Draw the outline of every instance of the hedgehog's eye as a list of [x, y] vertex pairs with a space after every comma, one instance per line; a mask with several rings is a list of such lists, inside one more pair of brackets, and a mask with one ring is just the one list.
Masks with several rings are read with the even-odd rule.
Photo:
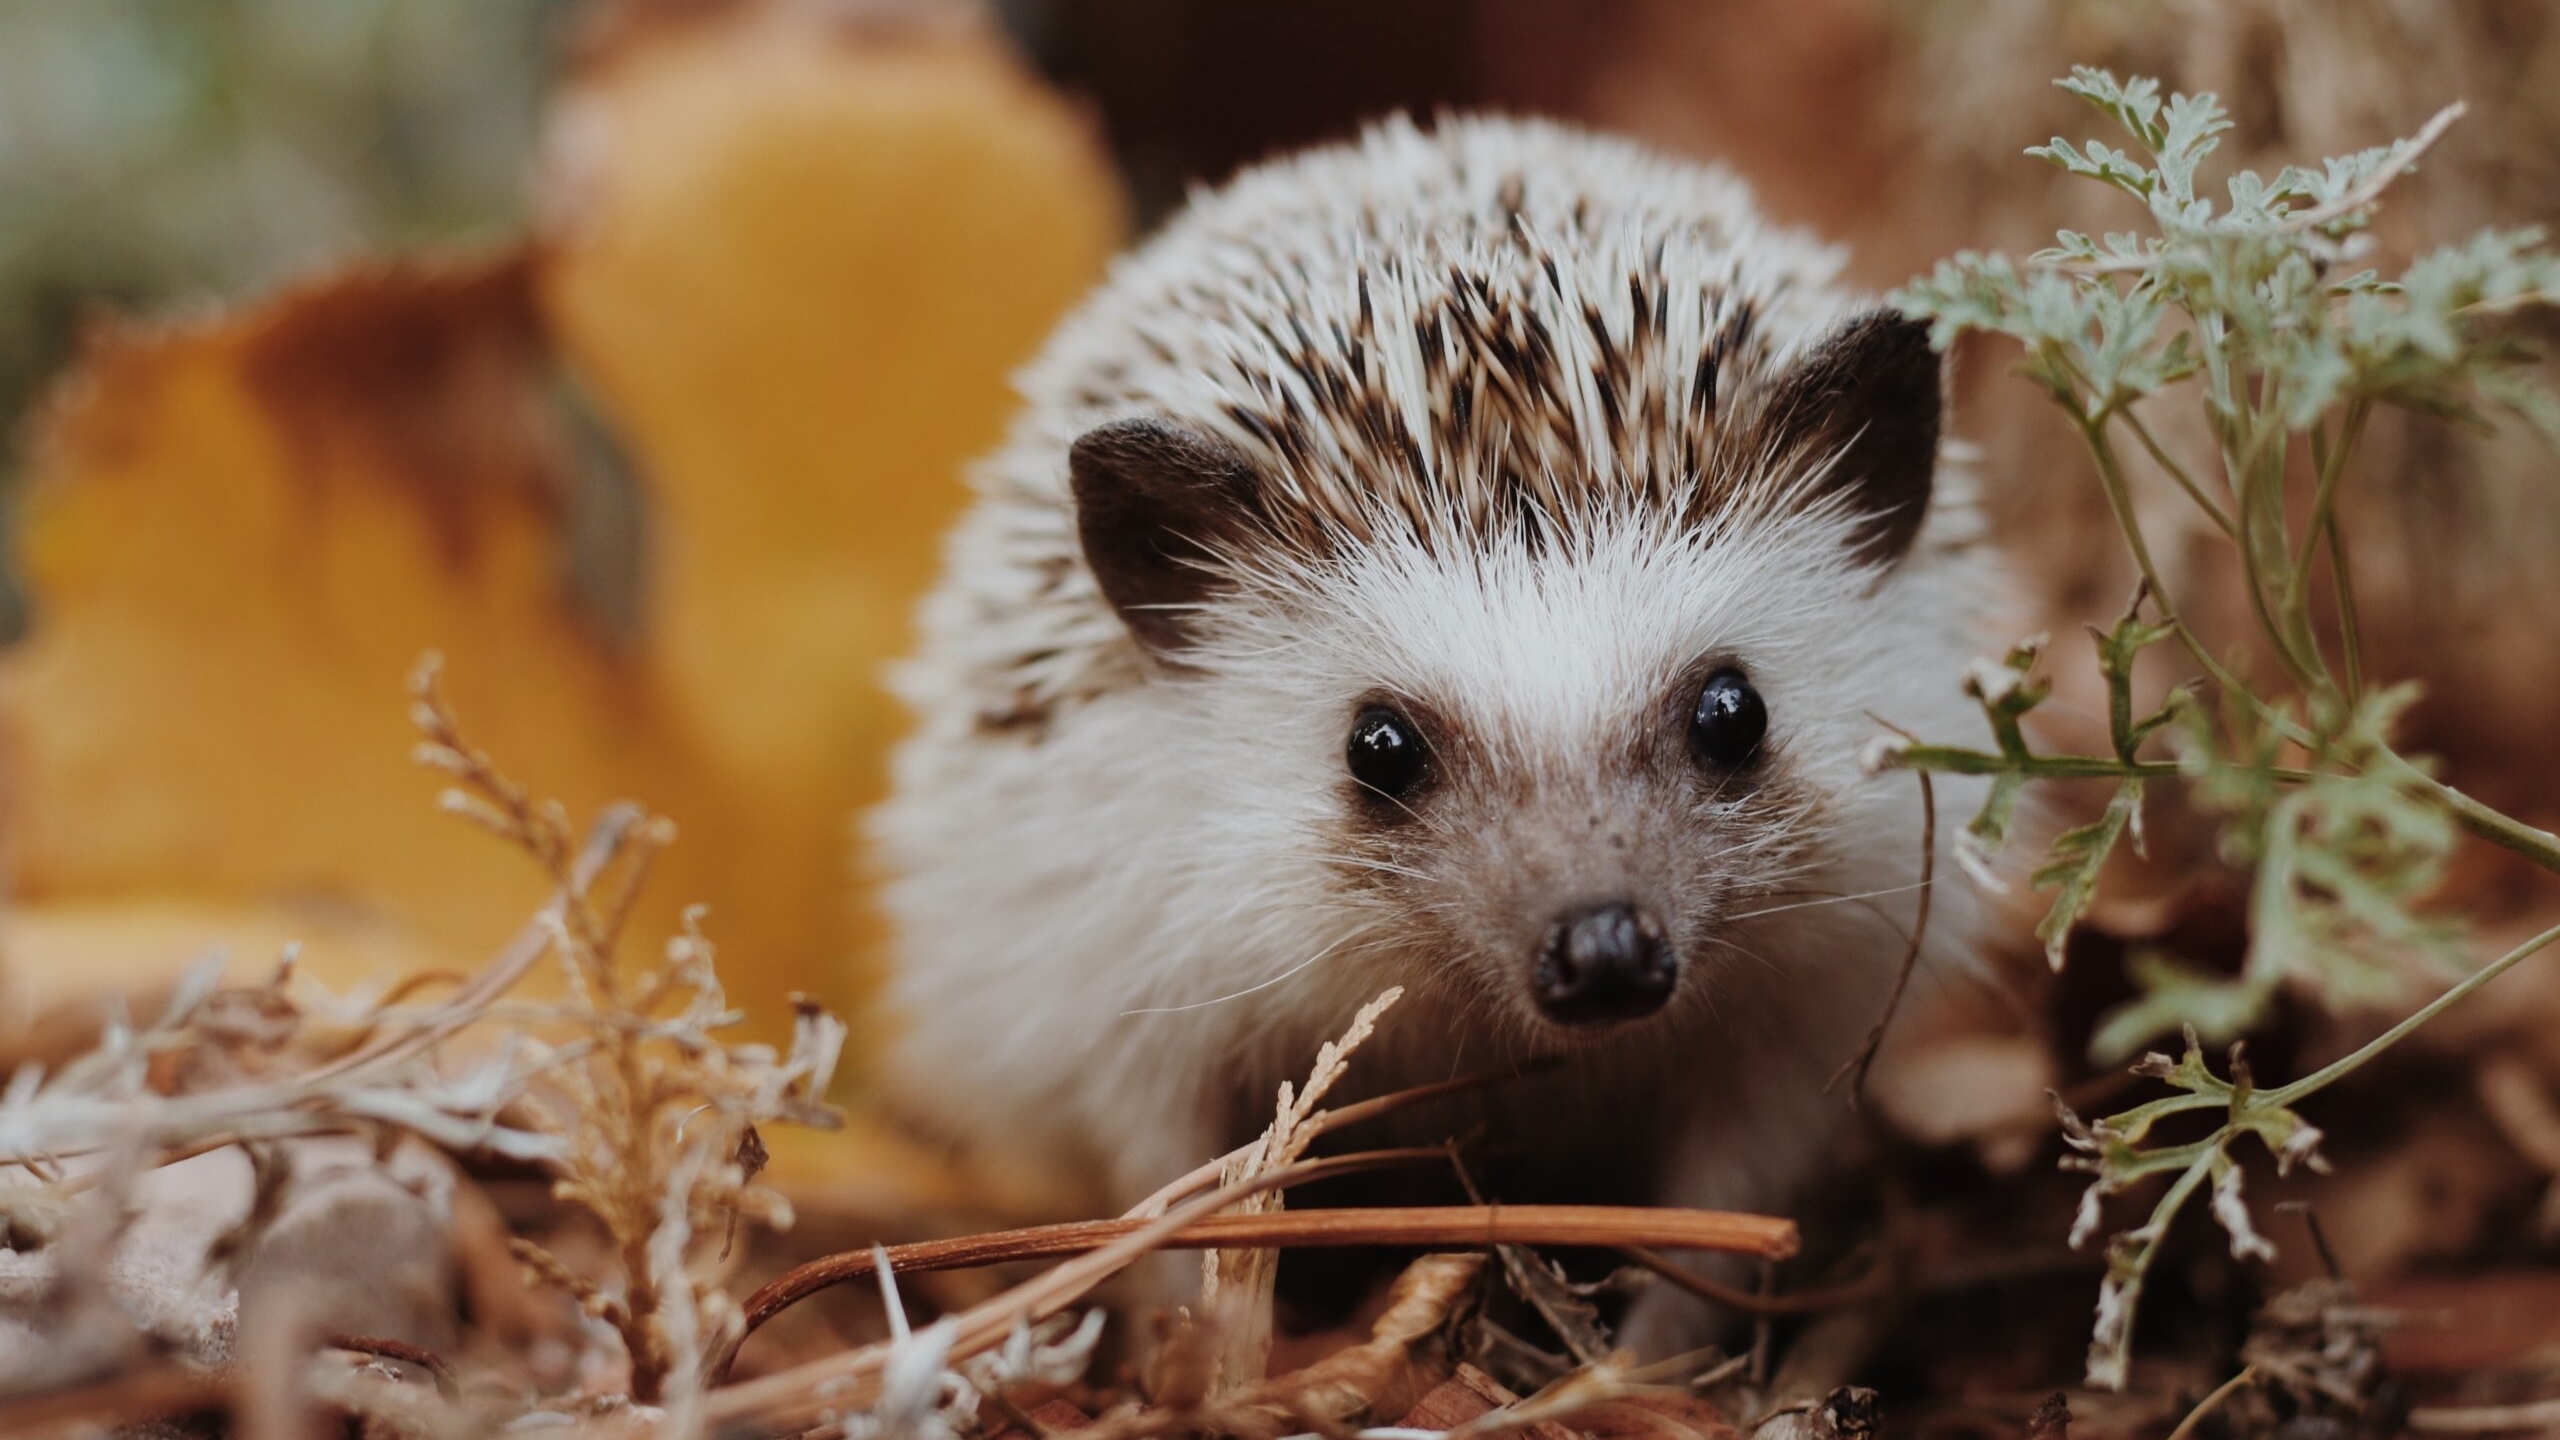
[[1702, 764], [1726, 768], [1741, 767], [1754, 757], [1766, 733], [1768, 718], [1764, 702], [1740, 671], [1726, 668], [1707, 678], [1699, 695], [1689, 729], [1689, 745], [1693, 757]]
[[1367, 789], [1390, 799], [1402, 799], [1418, 788], [1426, 768], [1426, 755], [1418, 732], [1409, 720], [1389, 708], [1373, 706], [1358, 713], [1346, 744], [1346, 761], [1353, 779]]

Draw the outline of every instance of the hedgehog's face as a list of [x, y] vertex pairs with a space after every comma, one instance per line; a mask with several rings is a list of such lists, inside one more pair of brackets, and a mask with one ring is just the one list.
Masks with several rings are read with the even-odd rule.
[[1759, 448], [1811, 477], [1774, 476], [1712, 515], [1664, 514], [1629, 486], [1598, 486], [1566, 516], [1500, 534], [1378, 532], [1320, 554], [1269, 554], [1268, 486], [1243, 454], [1196, 429], [1147, 420], [1104, 427], [1077, 445], [1074, 474], [1083, 542], [1097, 578], [1130, 629], [1183, 688], [1189, 724], [1224, 743], [1180, 752], [1218, 757], [1192, 787], [1257, 820], [1267, 865], [1301, 864], [1372, 952], [1511, 1031], [1568, 1044], [1708, 1010], [1741, 972], [1770, 967], [1750, 922], [1827, 880], [1853, 829], [1854, 751], [1914, 666], [1896, 596], [1878, 583], [1909, 544], [1926, 503], [1936, 439], [1937, 366], [1912, 327], [1869, 323], [1866, 355], [1817, 350], [1813, 393], [1766, 402], [1812, 436]]
[[1678, 992], [1689, 954], [1720, 943], [1720, 913], [1730, 895], [1754, 892], [1776, 856], [1765, 842], [1785, 828], [1750, 818], [1766, 799], [1768, 705], [1741, 666], [1711, 660], [1674, 678], [1665, 693], [1554, 745], [1516, 734], [1524, 717], [1500, 703], [1425, 704], [1384, 692], [1362, 697], [1346, 738], [1339, 864], [1354, 883], [1388, 901], [1417, 947], [1468, 973], [1478, 993], [1520, 999], [1544, 1022], [1567, 1027], [1600, 1027], [1657, 1014]]
[[1346, 559], [1316, 585], [1206, 647], [1198, 687], [1206, 723], [1261, 734], [1224, 793], [1304, 796], [1297, 849], [1328, 869], [1330, 891], [1377, 949], [1404, 959], [1404, 977], [1434, 985], [1543, 1045], [1576, 1044], [1635, 1024], [1701, 1013], [1775, 960], [1747, 922], [1811, 886], [1842, 888], [1823, 872], [1841, 851], [1856, 751], [1897, 658], [1862, 617], [1883, 604], [1836, 522], [1770, 518], [1745, 534], [1687, 535], [1632, 513], [1597, 518], [1573, 538], [1454, 554], [1408, 543], [1376, 547]]

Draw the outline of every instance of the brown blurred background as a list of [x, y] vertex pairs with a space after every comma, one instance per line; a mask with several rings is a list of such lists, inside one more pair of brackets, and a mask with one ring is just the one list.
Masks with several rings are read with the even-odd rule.
[[[2136, 220], [2123, 202], [2023, 158], [2026, 143], [2094, 127], [2049, 81], [2078, 62], [2223, 92], [2240, 120], [2223, 159], [2267, 167], [2386, 142], [2458, 97], [2472, 112], [2382, 216], [2385, 262], [2486, 226], [2560, 219], [2560, 5], [2551, 0], [1404, 0], [1207, 5], [1180, 0], [1001, 0], [989, 10], [1024, 60], [1082, 111], [1115, 166], [1139, 234], [1195, 184], [1394, 109], [1495, 108], [1569, 117], [1738, 167], [1777, 214], [1850, 242], [1855, 276], [1882, 289], [1956, 248], [2032, 249], [2062, 223], [2097, 231]], [[576, 222], [549, 232], [534, 200], [579, 129], [552, 112], [561, 80], [624, 33], [754, 10], [742, 0], [474, 0], [13, 0], [0, 6], [0, 414], [25, 417], [100, 313], [183, 314], [358, 257], [502, 249], [529, 231], [537, 266]], [[2529, 820], [2560, 821], [2545, 754], [2560, 652], [2560, 575], [2546, 560], [2560, 529], [2551, 457], [2519, 430], [2476, 433], [2391, 416], [2367, 437], [2368, 479], [2348, 514], [2376, 671], [2427, 682], [2419, 745], [2448, 755], [2458, 781]], [[2120, 607], [2129, 582], [2073, 439], [2028, 388], [2000, 383], [2001, 355], [1964, 356], [1958, 425], [1982, 443], [1990, 512], [2021, 558], [2030, 602], [2017, 627], [2062, 633]], [[671, 521], [644, 501], [613, 417], [592, 415], [582, 385], [616, 389], [613, 359], [667, 343], [640, 330], [620, 341], [567, 334], [559, 394], [577, 415], [567, 567], [589, 618], [631, 626], [646, 527]], [[2244, 636], [2211, 544], [2164, 485], [2155, 484], [2154, 548], [2213, 640]], [[928, 0], [815, 0], [786, 8], [858, 37], [967, 11]], [[2087, 667], [2062, 663], [2050, 716], [2068, 745], [2093, 716]], [[578, 287], [565, 266], [545, 280], [546, 325], [575, 331]], [[2205, 846], [2164, 822], [2158, 873], [2174, 884]], [[637, 438], [683, 448], [694, 379], [668, 375], [669, 434]], [[696, 652], [761, 653], [752, 629], [710, 634]], [[903, 614], [894, 573], [860, 601], [874, 616]], [[756, 671], [747, 703], [776, 714], [794, 700]], [[824, 842], [812, 838], [808, 894], [836, 885]], [[2205, 447], [2193, 422], [2164, 413], [2172, 446]], [[766, 745], [750, 714], [729, 735], [740, 755]], [[742, 399], [743, 436], [772, 429], [772, 415]], [[6, 453], [10, 472], [29, 464], [23, 422]], [[579, 186], [566, 182], [545, 203], [575, 210]], [[0, 609], [10, 633], [27, 623], [14, 598]], [[996, 400], [951, 433], [977, 435]], [[786, 420], [811, 408], [777, 391]]]
[[[0, 0], [0, 386], [10, 587], [0, 659], [0, 1065], [88, 1033], [29, 1016], [162, 982], [210, 946], [262, 968], [287, 940], [331, 983], [478, 964], [547, 893], [516, 858], [435, 813], [402, 716], [400, 675], [434, 647], [475, 740], [574, 813], [636, 795], [684, 825], [634, 930], [663, 935], [679, 903], [705, 899], [736, 1002], [770, 1021], [788, 990], [822, 990], [857, 1020], [878, 958], [848, 834], [902, 721], [877, 689], [961, 492], [959, 470], [1003, 424], [1003, 379], [1128, 234], [1144, 234], [1192, 185], [1395, 109], [1498, 108], [1568, 117], [1739, 168], [1775, 214], [1848, 242], [1857, 279], [1882, 290], [1957, 248], [2032, 250], [2056, 228], [2129, 228], [2128, 202], [2023, 157], [2026, 144], [2100, 129], [2051, 79], [2084, 62], [2224, 94], [2239, 122], [2216, 163], [2273, 167], [2387, 142], [2457, 98], [2472, 111], [2382, 212], [2380, 266], [2487, 226], [2560, 220], [2560, 0], [1000, 0], [25, 0]], [[2560, 462], [2519, 427], [2480, 432], [2389, 416], [2371, 426], [2346, 518], [2374, 673], [2426, 683], [2415, 748], [2440, 752], [2454, 781], [2522, 819], [2560, 825], [2548, 736], [2560, 703]], [[2084, 1082], [2089, 1021], [2129, 992], [2124, 955], [2156, 942], [2203, 966], [2238, 963], [2245, 884], [2165, 794], [2151, 810], [2151, 864], [2118, 866], [2066, 976], [2046, 988], [2030, 943], [2017, 995], [1988, 1004], [2008, 1066], [1942, 1069], [1932, 1143], [1973, 1136], [2013, 1171], [2049, 1142], [2045, 1088]], [[2026, 581], [2016, 632], [2052, 632], [2052, 745], [2104, 744], [2081, 623], [2120, 611], [2131, 583], [2076, 438], [1987, 348], [1959, 357], [1958, 429], [1980, 444], [1987, 504]], [[2323, 1201], [2349, 1271], [2374, 1276], [2514, 1242], [2560, 1159], [2477, 1118], [2404, 1127], [2359, 1114], [2332, 1149], [2367, 1184]], [[2408, 1047], [2441, 1098], [2494, 1058], [2560, 1117], [2560, 967], [2538, 965]], [[2166, 483], [2145, 479], [2146, 528], [2185, 613], [2220, 648], [2250, 633], [2217, 543]], [[2489, 856], [2460, 866], [2451, 901], [2486, 944], [2547, 921], [2550, 891]], [[2251, 1043], [2270, 1074], [2374, 1020], [2291, 1017]], [[2183, 398], [2153, 418], [2170, 447], [2210, 453]], [[840, 1162], [831, 1191], [894, 1167]]]
[[[2403, 247], [2560, 213], [2560, 30], [2545, 0], [1427, 0], [1197, 6], [1181, 0], [1000, 0], [994, 10], [1036, 67], [1091, 107], [1119, 164], [1142, 229], [1197, 184], [1275, 150], [1336, 136], [1385, 111], [1479, 106], [1568, 116], [1732, 164], [1754, 179], [1772, 210], [1854, 242], [1859, 276], [1888, 285], [1954, 247], [2030, 247], [2060, 221], [2124, 221], [2018, 158], [2023, 144], [2084, 123], [2047, 82], [2073, 62], [2103, 63], [2227, 93], [2242, 119], [2232, 147], [2245, 160], [2307, 158], [2400, 135], [2457, 95], [2474, 107], [2387, 236]], [[158, 309], [210, 295], [239, 295], [332, 258], [505, 234], [521, 220], [547, 76], [583, 22], [564, 0], [204, 0], [19, 0], [0, 8], [0, 381], [0, 414], [18, 415], [67, 355], [82, 317], [102, 305]], [[2432, 570], [2470, 572], [2484, 557], [2441, 535], [2552, 534], [2551, 513], [2429, 485], [2420, 507], [2489, 513], [2400, 516]], [[2117, 584], [2101, 552], [2073, 553], [2052, 572], [2075, 609], [2104, 608]], [[2482, 457], [2447, 440], [2383, 434], [2378, 446], [2434, 473]], [[2008, 475], [2003, 514], [2024, 530], [2063, 523], [2051, 500]], [[2448, 596], [2417, 586], [2468, 626], [2485, 602], [2457, 580]], [[919, 8], [874, 2], [841, 7], [855, 21]], [[711, 9], [699, 0], [662, 0], [653, 10]]]

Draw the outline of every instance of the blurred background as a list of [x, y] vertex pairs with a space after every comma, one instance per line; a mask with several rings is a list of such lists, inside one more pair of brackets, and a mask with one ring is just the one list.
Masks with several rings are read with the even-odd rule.
[[[653, 936], [701, 900], [735, 1000], [771, 1032], [791, 991], [823, 994], [864, 1026], [879, 952], [852, 830], [902, 721], [878, 687], [964, 493], [961, 475], [1007, 418], [1006, 378], [1117, 252], [1204, 181], [1391, 111], [1490, 107], [1567, 117], [1739, 169], [1776, 215], [1847, 242], [1856, 279], [1882, 290], [1959, 248], [2029, 251], [2058, 228], [2125, 228], [2129, 208], [2020, 154], [2093, 125], [2050, 81], [2080, 63], [2221, 93], [2239, 121], [2215, 163], [2269, 168], [2387, 143], [2457, 98], [2471, 111], [2381, 214], [2379, 267], [2482, 228], [2560, 220], [2560, 0], [1300, 0], [1262, 5], [1120, 0], [0, 0], [0, 594], [0, 1066], [77, 1046], [111, 995], [146, 995], [209, 950], [256, 971], [296, 944], [306, 972], [340, 988], [477, 965], [546, 895], [520, 859], [433, 810], [436, 780], [411, 768], [403, 678], [432, 649], [473, 740], [575, 813], [638, 796], [682, 827], [637, 920]], [[2348, 509], [2372, 672], [2425, 683], [2414, 746], [2440, 754], [2454, 781], [2525, 821], [2560, 825], [2549, 733], [2560, 706], [2560, 484], [2537, 441], [2390, 415], [2372, 425]], [[2348, 1273], [2377, 1279], [2459, 1264], [2514, 1292], [2529, 1343], [2560, 1347], [2560, 966], [2536, 965], [2419, 1036], [2386, 1087], [2348, 1091], [2322, 1216]], [[2243, 952], [2245, 881], [2165, 798], [2153, 812], [2149, 863], [2123, 855], [2059, 979], [2017, 926], [2013, 986], [1988, 999], [1889, 1120], [1925, 1150], [1919, 1185], [1992, 1175], [1979, 1229], [2058, 1243], [2073, 1186], [2054, 1174], [2048, 1086], [2085, 1094], [2089, 1026], [2130, 993], [2125, 957], [2151, 947], [2227, 971]], [[2077, 440], [1992, 349], [1960, 353], [1957, 427], [1980, 446], [1989, 514], [2028, 582], [2015, 633], [2054, 633], [2053, 747], [2103, 746], [2103, 709], [2077, 627], [2120, 612], [2132, 583]], [[2159, 476], [2139, 476], [2148, 529], [2183, 611], [2219, 646], [2253, 633], [2213, 538]], [[2489, 951], [2550, 922], [2549, 890], [2487, 853], [2466, 855], [2447, 890]], [[2041, 1253], [2065, 1280], [2030, 1331], [2050, 1353], [1980, 1357], [1991, 1388], [2074, 1370], [2088, 1277]], [[911, 1214], [924, 1182], [857, 1128], [825, 1191], [846, 1209]], [[2371, 1032], [2374, 1018], [2287, 1014], [2250, 1051], [2272, 1073]], [[2204, 1233], [2178, 1270], [2208, 1300], [2246, 1286]], [[2163, 412], [2164, 444], [2210, 453], [2195, 417]]]
[[[545, 90], [585, 19], [569, 0], [217, 0], [12, 0], [0, 10], [0, 300], [0, 413], [18, 415], [69, 355], [80, 323], [103, 307], [144, 311], [254, 292], [314, 266], [375, 252], [503, 237], [525, 220]], [[1008, 0], [995, 13], [1034, 65], [1094, 105], [1142, 225], [1178, 201], [1184, 188], [1276, 148], [1338, 136], [1369, 115], [1456, 105], [1588, 113], [1602, 73], [1652, 6], [1427, 0], [1385, 7], [1348, 3], [1204, 8], [1168, 0]], [[897, 6], [838, 7], [855, 18]]]
[[[252, 293], [302, 269], [376, 250], [501, 236], [522, 216], [528, 164], [558, 28], [569, 7], [554, 0], [490, 0], [461, 7], [428, 0], [217, 0], [203, 5], [137, 0], [14, 0], [0, 7], [0, 313], [0, 412], [17, 418], [68, 356], [82, 320], [106, 309], [154, 310]], [[10, 467], [21, 462], [26, 428], [11, 426]]]
[[[1853, 242], [1859, 276], [1887, 286], [1955, 247], [2031, 246], [2090, 203], [2016, 160], [2022, 145], [2079, 120], [2046, 81], [2070, 63], [2104, 63], [2227, 94], [2244, 122], [2232, 146], [2242, 161], [2312, 157], [2405, 133], [2451, 96], [2469, 99], [2474, 114], [2441, 152], [2453, 174], [2422, 182], [2427, 221], [2389, 237], [2413, 245], [2489, 223], [2548, 220], [2560, 200], [2560, 48], [2545, 0], [2354, 0], [2330, 6], [2282, 0], [1616, 0], [1425, 0], [1199, 7], [1176, 0], [996, 0], [988, 12], [1017, 53], [1087, 114], [1105, 144], [1139, 232], [1199, 183], [1273, 151], [1340, 136], [1381, 113], [1460, 107], [1523, 110], [1578, 119], [1742, 169], [1774, 212]], [[581, 47], [638, 22], [745, 8], [697, 0], [585, 7], [568, 0], [203, 0], [10, 0], [0, 11], [0, 416], [22, 414], [70, 354], [83, 321], [105, 310], [149, 314], [258, 292], [287, 277], [360, 256], [505, 239], [527, 222], [548, 97]], [[957, 8], [905, 0], [811, 1], [841, 26], [878, 28]], [[2055, 572], [2084, 575], [2090, 602], [2117, 577], [2074, 559]], [[0, 598], [0, 627], [22, 623], [14, 584]], [[13, 428], [6, 467], [22, 466], [27, 429]], [[2042, 519], [2034, 497], [2002, 497]]]
[[[1489, 107], [1568, 117], [1742, 170], [1777, 215], [1848, 242], [1857, 279], [1884, 289], [1957, 248], [2029, 250], [2062, 225], [2101, 231], [2132, 216], [2019, 153], [2088, 122], [2049, 82], [2079, 62], [2222, 93], [2240, 120], [2222, 159], [2263, 168], [2387, 142], [2458, 97], [2472, 110], [2382, 216], [2387, 255], [2560, 214], [2560, 6], [2545, 0], [1353, 0], [1210, 6], [1179, 0], [231, 0], [0, 0], [0, 506], [9, 539], [0, 676], [0, 1046], [42, 1050], [45, 1014], [159, 980], [209, 946], [257, 963], [298, 939], [322, 973], [355, 978], [483, 954], [539, 899], [539, 886], [428, 811], [433, 782], [406, 770], [400, 676], [433, 648], [489, 748], [577, 808], [636, 793], [687, 827], [659, 917], [704, 898], [750, 1005], [808, 988], [860, 1012], [878, 961], [848, 819], [874, 794], [898, 717], [877, 689], [977, 454], [1006, 416], [1004, 378], [1115, 252], [1204, 181], [1391, 111]], [[2560, 649], [2560, 490], [2533, 440], [2379, 420], [2352, 511], [2375, 669], [2427, 683], [2418, 739], [2493, 804], [2549, 825], [2560, 802], [2545, 756]], [[2063, 632], [2120, 608], [2130, 582], [2073, 438], [1993, 352], [1960, 356], [1959, 428], [1982, 445], [1990, 514], [2030, 580], [2018, 629]], [[2123, 867], [2091, 944], [2187, 925], [2195, 948], [2237, 954], [2206, 831], [2160, 815], [2151, 865]], [[2239, 603], [2182, 503], [2163, 494], [2154, 542], [2201, 625]], [[2125, 989], [2113, 950], [2067, 977], [2059, 1014], [2089, 1016]], [[2491, 922], [2532, 909], [2530, 887], [2490, 861], [2462, 881]], [[2056, 745], [2091, 743], [2091, 677], [2057, 665]], [[2075, 1066], [2083, 1039], [2063, 1022], [2049, 1065]], [[2191, 423], [2165, 416], [2172, 445], [2207, 445]]]

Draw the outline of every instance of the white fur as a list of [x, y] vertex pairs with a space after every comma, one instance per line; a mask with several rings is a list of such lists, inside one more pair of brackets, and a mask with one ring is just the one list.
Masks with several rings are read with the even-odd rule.
[[[1678, 425], [1738, 432], [1768, 378], [1857, 304], [1834, 286], [1835, 253], [1758, 219], [1731, 177], [1548, 125], [1469, 121], [1379, 127], [1357, 143], [1253, 170], [1194, 206], [1119, 268], [1021, 379], [1026, 408], [980, 482], [900, 687], [919, 717], [874, 825], [897, 942], [895, 1087], [912, 1112], [958, 1138], [1081, 1168], [1126, 1201], [1242, 1139], [1223, 1131], [1234, 1095], [1269, 1095], [1359, 1003], [1394, 982], [1415, 992], [1357, 1064], [1376, 1083], [1428, 1078], [1558, 1047], [1504, 975], [1494, 894], [1511, 860], [1567, 889], [1618, 861], [1558, 850], [1549, 818], [1589, 800], [1596, 827], [1612, 799], [1590, 760], [1703, 655], [1741, 663], [1767, 699], [1773, 757], [1805, 800], [1780, 812], [1734, 805], [1735, 831], [1683, 884], [1717, 921], [1672, 1009], [1580, 1054], [1538, 1111], [1560, 1126], [1603, 1124], [1620, 1095], [1649, 1096], [1647, 1145], [1675, 1157], [1666, 1202], [1778, 1206], [1817, 1162], [1841, 1102], [1820, 1092], [1881, 1010], [1917, 896], [1919, 809], [1912, 777], [1859, 771], [1877, 716], [1926, 735], [1964, 734], [1980, 721], [1957, 687], [1994, 582], [1973, 540], [1961, 466], [1942, 463], [1933, 515], [1911, 555], [1884, 574], [1851, 561], [1850, 517], [1802, 501], [1808, 476], [1744, 474], [1759, 457], [1717, 451], [1727, 502], [1702, 526], [1673, 524], [1676, 501], [1712, 479], [1682, 470]], [[1292, 549], [1252, 558], [1184, 669], [1152, 666], [1099, 595], [1076, 547], [1065, 456], [1096, 422], [1165, 415], [1225, 437], [1360, 541], [1323, 560]], [[1416, 877], [1392, 903], [1347, 882], [1339, 851], [1343, 735], [1362, 695], [1412, 695], [1456, 719], [1539, 818], [1464, 836], [1466, 876]], [[1412, 318], [1446, 299], [1450, 264], [1487, 276], [1511, 307], [1545, 316], [1569, 383], [1562, 415], [1503, 415], [1498, 435], [1463, 433], [1431, 382]], [[1359, 351], [1364, 381], [1422, 443], [1423, 467], [1368, 453], [1320, 393], [1295, 397], [1320, 423], [1295, 462], [1230, 418], [1237, 405], [1269, 418], [1302, 377], [1276, 357], [1268, 333], [1294, 320], [1336, 356]], [[1639, 359], [1620, 399], [1657, 395], [1672, 416], [1721, 325], [1732, 335], [1715, 416], [1657, 420], [1608, 445], [1584, 299]], [[1481, 525], [1496, 459], [1558, 493], [1541, 543]], [[1453, 914], [1425, 918], [1453, 936], [1496, 925], [1470, 965], [1407, 944], [1415, 899], [1444, 882]], [[1942, 862], [1928, 963], [1962, 963], [1977, 909]], [[1640, 347], [1630, 273], [1667, 287], [1659, 343]], [[1967, 785], [1940, 783], [1941, 846], [1972, 800]], [[1646, 835], [1641, 813], [1619, 827], [1657, 857], [1681, 837]], [[1369, 521], [1419, 511], [1420, 529], [1400, 533]], [[1884, 896], [1864, 903], [1802, 903], [1810, 893]]]

